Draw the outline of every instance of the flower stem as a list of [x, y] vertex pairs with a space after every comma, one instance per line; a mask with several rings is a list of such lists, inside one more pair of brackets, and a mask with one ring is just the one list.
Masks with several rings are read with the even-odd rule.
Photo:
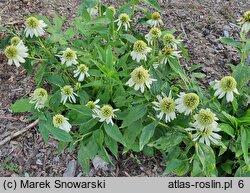
[[155, 37], [153, 40], [153, 53], [154, 57], [156, 53], [156, 45], [157, 43]]
[[101, 5], [101, 0], [98, 0], [98, 3], [99, 15], [102, 16]]
[[210, 102], [214, 100], [215, 99], [217, 98], [215, 96], [210, 99], [202, 103], [204, 105], [205, 105]]
[[79, 142], [83, 140], [83, 139], [93, 133], [91, 132], [84, 134], [80, 137], [82, 138], [80, 138], [73, 143], [73, 145], [74, 145]]
[[45, 46], [40, 38], [38, 38], [39, 42], [41, 46], [50, 56], [54, 56]]
[[247, 56], [247, 55], [246, 51], [243, 51], [246, 45], [246, 43], [245, 38], [246, 34], [244, 30], [241, 34], [242, 43], [241, 58], [241, 63], [245, 63]]
[[148, 118], [153, 119], [151, 120], [157, 121], [159, 125], [164, 126], [162, 127], [171, 128], [169, 126], [163, 123], [158, 120], [156, 120], [153, 116], [149, 115], [148, 114]]
[[47, 59], [37, 58], [33, 57], [29, 57], [27, 58], [39, 61], [44, 61], [49, 59]]

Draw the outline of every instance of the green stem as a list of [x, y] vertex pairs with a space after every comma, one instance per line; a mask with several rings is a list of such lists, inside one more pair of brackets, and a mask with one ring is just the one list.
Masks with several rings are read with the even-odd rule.
[[205, 105], [210, 102], [214, 100], [215, 99], [217, 98], [215, 96], [210, 99], [202, 103], [202, 105]]
[[155, 37], [153, 40], [153, 53], [154, 57], [156, 53], [156, 45], [157, 43]]
[[88, 132], [90, 133], [87, 133], [81, 136], [81, 138], [75, 141], [73, 144], [74, 145], [79, 142], [83, 140], [83, 139], [91, 134], [92, 134], [92, 132]]
[[111, 35], [114, 42], [115, 40], [115, 31], [114, 28], [115, 30], [114, 21], [114, 15], [113, 15], [111, 23]]
[[244, 64], [246, 60], [247, 56], [247, 52], [245, 51], [243, 51], [246, 45], [246, 41], [245, 38], [246, 34], [243, 30], [241, 37], [242, 41], [242, 48], [241, 59], [241, 63]]
[[75, 84], [78, 82], [74, 80], [65, 68], [64, 70], [65, 74], [69, 77], [67, 78], [71, 78], [69, 79]]
[[44, 61], [49, 59], [44, 59], [32, 57], [29, 57], [27, 58], [35, 60], [40, 61]]
[[153, 116], [149, 115], [148, 114], [148, 118], [153, 119], [151, 120], [157, 121], [159, 125], [164, 126], [162, 127], [171, 128], [169, 126], [155, 119]]
[[39, 42], [41, 46], [49, 55], [54, 57], [54, 56], [45, 46], [40, 38], [38, 38]]
[[98, 0], [98, 3], [99, 15], [102, 16], [101, 5], [101, 0]]

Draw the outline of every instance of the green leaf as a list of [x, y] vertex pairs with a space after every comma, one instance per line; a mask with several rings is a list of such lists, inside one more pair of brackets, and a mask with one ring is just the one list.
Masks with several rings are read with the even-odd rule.
[[192, 73], [191, 76], [192, 78], [196, 78], [200, 79], [205, 77], [205, 74], [201, 73]]
[[89, 141], [87, 145], [86, 146], [88, 152], [88, 156], [91, 160], [92, 159], [97, 155], [98, 151], [98, 146], [94, 139], [93, 140], [93, 136], [92, 136]]
[[[162, 151], [167, 152], [171, 150], [174, 147], [178, 146], [182, 141], [185, 136], [185, 135], [179, 132], [173, 131], [172, 132], [168, 132], [164, 134], [166, 135], [161, 137], [160, 138], [153, 142], [148, 145], [151, 146]], [[174, 138], [172, 137], [175, 136]]]
[[126, 143], [124, 137], [119, 129], [115, 124], [113, 125], [105, 123], [104, 122], [104, 127], [105, 131], [107, 134], [109, 136], [115, 140], [115, 141], [119, 142], [125, 146], [126, 146]]
[[58, 108], [61, 102], [61, 93], [59, 89], [57, 92], [56, 91], [54, 95], [52, 95], [52, 97], [50, 99], [49, 103], [52, 110], [56, 112], [58, 111]]
[[248, 146], [249, 148], [250, 138], [250, 129], [247, 129], [242, 126], [241, 127], [241, 148], [242, 146], [243, 156], [246, 164], [246, 166], [247, 164], [250, 169], [250, 163], [249, 154], [248, 150], [249, 150]]
[[189, 168], [189, 164], [188, 159], [184, 159], [182, 160], [174, 158], [167, 162], [167, 166], [165, 171], [164, 172], [165, 175], [167, 175], [171, 173], [175, 173], [179, 176], [182, 176], [188, 172]]
[[230, 124], [223, 123], [219, 123], [219, 126], [218, 127], [223, 131], [229, 135], [233, 137], [235, 137], [235, 132], [234, 128], [229, 125]]
[[64, 21], [63, 22], [63, 18], [61, 18], [56, 15], [55, 15], [53, 19], [54, 25], [55, 23], [55, 28], [57, 31], [61, 31], [62, 26]]
[[156, 125], [157, 127], [157, 122], [153, 122], [149, 124], [142, 129], [142, 133], [140, 137], [139, 144], [140, 150], [144, 149], [143, 148], [149, 141], [154, 134], [155, 130]]
[[235, 69], [232, 74], [232, 75], [235, 79], [237, 83], [237, 86], [239, 90], [240, 92], [244, 86], [248, 86], [247, 85], [250, 80], [250, 66], [240, 63], [242, 64], [237, 65]]
[[232, 105], [234, 114], [238, 111], [239, 105], [236, 98], [234, 96], [233, 102], [232, 100]]
[[123, 67], [123, 70], [125, 66], [128, 58], [130, 54], [129, 53], [127, 54], [123, 55], [125, 56], [120, 57], [117, 63], [117, 66], [118, 68]]
[[122, 33], [121, 38], [123, 38], [130, 42], [130, 43], [134, 43], [138, 40], [132, 35], [128, 34], [123, 34]]
[[89, 107], [82, 105], [77, 105], [66, 103], [65, 106], [72, 110], [73, 110], [85, 116], [92, 117], [93, 112], [92, 111]]
[[11, 105], [11, 110], [14, 112], [27, 112], [32, 110], [33, 104], [31, 104], [29, 103], [30, 99], [28, 98], [23, 98], [25, 99], [20, 99], [16, 100], [14, 104]]
[[181, 160], [174, 158], [167, 162], [167, 165], [165, 170], [163, 174], [166, 175], [173, 173], [175, 172], [173, 171], [182, 165], [182, 160]]
[[44, 63], [40, 63], [37, 68], [35, 78], [36, 83], [38, 87], [42, 85], [42, 80], [47, 66], [48, 65]]
[[93, 138], [100, 148], [101, 147], [102, 147], [104, 140], [104, 134], [102, 130], [103, 129], [99, 129], [93, 132]]
[[194, 71], [204, 66], [203, 64], [195, 64], [197, 65], [192, 65], [188, 70], [189, 73]]
[[211, 176], [215, 176], [214, 175], [216, 168], [215, 155], [212, 148], [211, 147], [206, 145], [207, 144], [200, 143], [196, 143], [195, 146], [196, 151], [196, 155], [197, 155], [203, 167], [203, 171], [204, 171], [207, 177]]
[[27, 74], [31, 74], [33, 69], [33, 65], [37, 62], [33, 60], [32, 60], [28, 58], [27, 58], [25, 62], [26, 63], [22, 63], [23, 68], [26, 70]]
[[99, 121], [93, 118], [90, 118], [89, 120], [83, 123], [79, 123], [78, 125], [80, 125], [80, 131], [83, 132], [87, 132], [91, 130], [98, 122]]
[[144, 2], [150, 5], [158, 11], [161, 11], [160, 6], [157, 0], [143, 0]]
[[116, 141], [110, 137], [106, 135], [105, 138], [105, 143], [108, 148], [113, 154], [116, 158], [117, 160], [118, 150], [118, 145]]
[[113, 59], [113, 55], [111, 46], [109, 45], [106, 51], [106, 65], [107, 65], [109, 70], [111, 70], [113, 67], [113, 63], [114, 63]]
[[65, 149], [68, 145], [70, 143], [66, 142], [61, 141], [61, 142], [58, 143], [57, 150], [58, 154], [61, 154]]
[[89, 171], [90, 164], [90, 160], [88, 155], [88, 151], [87, 147], [82, 144], [81, 144], [79, 149], [78, 152], [78, 161], [83, 169], [83, 170], [85, 173], [85, 175], [88, 175]]
[[136, 139], [139, 135], [140, 134], [143, 127], [142, 123], [140, 122], [142, 121], [135, 121], [137, 122], [133, 122], [135, 123], [130, 125], [125, 129], [124, 136], [126, 141], [126, 145], [127, 143], [128, 147], [131, 147], [136, 141]]
[[140, 119], [146, 114], [147, 110], [146, 106], [144, 105], [139, 105], [141, 106], [132, 107], [127, 116], [124, 117], [122, 126], [120, 127], [126, 127], [132, 124], [136, 121]]
[[42, 126], [44, 125], [40, 123], [42, 123], [41, 119], [39, 122], [39, 131], [42, 136], [42, 137], [47, 145], [49, 138], [49, 131], [45, 128], [47, 127]]
[[191, 174], [192, 177], [197, 176], [195, 177], [200, 176], [204, 176], [202, 169], [201, 163], [200, 162], [197, 157], [196, 155], [193, 161], [193, 169], [191, 173]]
[[242, 48], [242, 45], [240, 41], [237, 41], [231, 38], [227, 37], [223, 37], [219, 39], [222, 43], [229, 45], [239, 50], [243, 49]]
[[180, 62], [175, 58], [170, 57], [168, 58], [169, 64], [172, 69], [173, 70], [178, 74], [185, 83], [189, 83], [188, 78], [184, 70], [180, 64]]
[[112, 162], [111, 157], [107, 151], [105, 147], [102, 147], [102, 151], [99, 151], [98, 153], [103, 160], [113, 165], [114, 165]]
[[239, 120], [235, 117], [229, 114], [224, 111], [222, 111], [222, 113], [232, 124], [234, 126], [237, 128], [238, 128]]
[[78, 91], [78, 97], [79, 95], [81, 105], [86, 105], [89, 100], [89, 96], [87, 92], [83, 90], [79, 90], [81, 91]]
[[184, 47], [183, 43], [180, 43], [179, 46], [180, 49], [187, 62], [191, 61], [190, 60], [188, 53], [188, 50]]
[[46, 78], [45, 79], [52, 84], [56, 85], [57, 86], [64, 86], [65, 84], [65, 83], [62, 77], [61, 76], [50, 73], [48, 73], [47, 75], [46, 73]]
[[250, 177], [250, 168], [248, 166], [244, 165], [243, 166], [241, 165], [237, 170], [235, 173], [234, 177]]
[[226, 163], [222, 163], [221, 166], [222, 169], [228, 174], [232, 174], [232, 164], [231, 164], [227, 162]]
[[128, 15], [132, 15], [133, 14], [132, 5], [133, 7], [133, 3], [134, 2], [130, 1], [129, 2], [121, 6], [117, 11], [117, 15], [120, 15], [122, 13], [127, 13]]
[[65, 131], [58, 128], [56, 128], [49, 124], [51, 123], [47, 121], [40, 121], [40, 127], [43, 127], [43, 129], [47, 129], [53, 136], [54, 137], [60, 141], [67, 142], [71, 142], [72, 140], [71, 136], [70, 135], [70, 134]]
[[244, 115], [237, 119], [241, 122], [239, 123], [241, 123], [245, 125], [250, 125], [250, 108], [249, 108]]
[[82, 4], [80, 5], [81, 9], [92, 8], [98, 4], [98, 0], [84, 0]]

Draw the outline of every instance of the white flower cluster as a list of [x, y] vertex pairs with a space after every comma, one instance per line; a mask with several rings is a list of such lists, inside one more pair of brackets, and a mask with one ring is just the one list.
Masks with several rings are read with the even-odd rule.
[[199, 97], [197, 94], [193, 93], [189, 93], [185, 94], [186, 93], [180, 93], [179, 98], [175, 100], [172, 97], [171, 93], [170, 91], [169, 96], [166, 96], [163, 92], [162, 95], [157, 95], [158, 102], [155, 101], [153, 102], [154, 106], [153, 108], [157, 111], [160, 111], [160, 114], [157, 115], [157, 118], [162, 119], [165, 114], [165, 123], [170, 122], [176, 118], [176, 110], [180, 113], [184, 113], [184, 115], [188, 115], [190, 114], [198, 107], [199, 103]]
[[92, 109], [93, 114], [92, 117], [95, 118], [99, 118], [99, 122], [107, 122], [105, 123], [114, 125], [113, 118], [114, 118], [117, 116], [113, 113], [115, 112], [119, 110], [120, 109], [113, 109], [112, 105], [106, 104], [101, 107], [98, 104], [100, 100], [98, 99], [95, 101], [90, 101], [85, 105], [88, 107], [91, 109]]

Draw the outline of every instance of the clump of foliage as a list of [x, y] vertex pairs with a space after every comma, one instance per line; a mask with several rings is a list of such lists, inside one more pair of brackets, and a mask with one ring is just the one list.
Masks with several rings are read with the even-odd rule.
[[[106, 7], [99, 1], [89, 1], [85, 0], [79, 10], [79, 16], [72, 19], [70, 26], [66, 28], [64, 24], [65, 19], [55, 16], [52, 22], [44, 16], [31, 16], [26, 18], [25, 29], [16, 31], [10, 26], [1, 27], [7, 34], [1, 45], [10, 65], [22, 66], [30, 73], [34, 72], [37, 89], [27, 98], [18, 100], [12, 106], [13, 112], [24, 112], [28, 111], [34, 113], [30, 119], [39, 119], [39, 131], [47, 143], [50, 136], [60, 141], [58, 147], [60, 151], [68, 147], [70, 151], [78, 150], [78, 160], [86, 174], [88, 174], [90, 162], [96, 155], [107, 161], [112, 163], [111, 156], [118, 158], [118, 144], [122, 147], [123, 154], [129, 151], [140, 152], [153, 156], [155, 152], [161, 152], [166, 158], [166, 165], [165, 174], [173, 173], [179, 176], [187, 174], [193, 176], [250, 176], [249, 144], [250, 140], [250, 91], [249, 87], [250, 71], [249, 67], [245, 62], [250, 50], [250, 41], [246, 35], [250, 27], [249, 12], [246, 12], [240, 22], [242, 27], [241, 40], [235, 40], [223, 37], [221, 41], [234, 47], [240, 52], [242, 59], [240, 64], [232, 66], [232, 74], [214, 81], [206, 90], [199, 86], [198, 78], [206, 78], [204, 74], [197, 71], [202, 65], [194, 65], [185, 70], [180, 63], [180, 57], [189, 62], [189, 58], [180, 35], [176, 38], [174, 30], [164, 30], [162, 18], [159, 12], [151, 13], [146, 9], [138, 6], [139, 1], [130, 1], [116, 10], [114, 6]], [[137, 30], [137, 23], [148, 26], [148, 34], [143, 34]], [[146, 16], [138, 21], [134, 19], [137, 10], [144, 12]], [[145, 1], [159, 11], [160, 8], [156, 0]]]

